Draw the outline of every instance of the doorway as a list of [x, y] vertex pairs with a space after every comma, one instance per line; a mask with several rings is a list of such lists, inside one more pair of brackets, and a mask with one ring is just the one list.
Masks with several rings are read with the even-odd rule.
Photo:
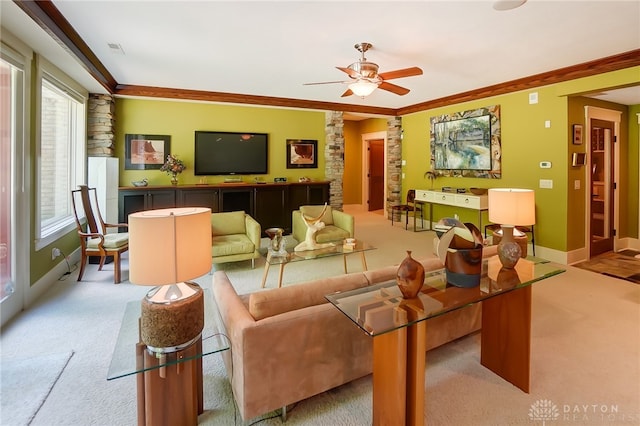
[[586, 170], [586, 177], [588, 181], [587, 192], [585, 190], [587, 211], [585, 241], [589, 259], [603, 253], [617, 250], [619, 243], [617, 233], [619, 218], [619, 198], [616, 189], [616, 185], [619, 180], [619, 164], [620, 158], [619, 145], [616, 140], [620, 132], [620, 124], [622, 113], [619, 111], [590, 106], [585, 106], [585, 122], [587, 127], [586, 132], [588, 139], [589, 166]]
[[361, 208], [365, 211], [372, 211], [381, 212], [386, 218], [387, 214], [386, 208], [387, 192], [387, 166], [386, 168], [387, 134], [386, 130], [378, 132], [366, 133], [361, 134], [361, 161], [362, 165], [361, 172]]
[[368, 180], [368, 211], [374, 211], [384, 209], [384, 140], [382, 139], [368, 140], [368, 161], [369, 169], [367, 174]]
[[615, 190], [613, 145], [615, 138], [613, 122], [596, 119], [591, 119], [590, 123], [591, 135], [590, 139], [591, 167], [590, 244], [590, 253], [591, 257], [613, 250], [613, 239], [615, 235], [615, 229], [613, 223], [614, 213], [614, 199], [613, 195]]

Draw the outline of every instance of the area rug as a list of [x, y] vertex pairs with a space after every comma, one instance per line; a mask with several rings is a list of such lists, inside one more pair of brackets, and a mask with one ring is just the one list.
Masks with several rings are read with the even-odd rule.
[[609, 252], [595, 257], [587, 261], [579, 263], [574, 266], [603, 274], [609, 276], [640, 284], [640, 258], [637, 257], [640, 253], [633, 250], [624, 250], [619, 252]]
[[4, 425], [18, 426], [29, 425], [46, 400], [74, 353], [74, 352], [48, 354], [31, 358], [8, 360], [2, 360], [0, 367], [1, 394], [0, 423]]

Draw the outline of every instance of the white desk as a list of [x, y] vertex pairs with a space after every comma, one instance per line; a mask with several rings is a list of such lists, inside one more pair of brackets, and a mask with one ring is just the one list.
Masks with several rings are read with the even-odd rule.
[[[431, 230], [431, 223], [433, 219], [433, 204], [445, 205], [474, 210], [478, 211], [478, 229], [482, 230], [482, 212], [488, 210], [488, 195], [476, 195], [465, 193], [454, 193], [430, 190], [416, 190], [415, 203], [416, 203], [429, 204], [429, 229], [424, 230]], [[414, 232], [416, 229], [416, 225], [415, 204], [414, 205]]]

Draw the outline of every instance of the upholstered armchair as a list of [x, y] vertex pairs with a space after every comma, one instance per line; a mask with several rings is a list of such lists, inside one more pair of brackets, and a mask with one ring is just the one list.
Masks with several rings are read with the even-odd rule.
[[255, 266], [255, 258], [260, 257], [259, 251], [261, 238], [261, 228], [259, 223], [249, 215], [242, 211], [237, 211], [233, 212], [212, 213], [211, 218], [212, 246], [211, 252], [212, 256], [212, 263], [222, 263], [246, 260], [251, 260], [252, 268]]
[[[315, 234], [317, 243], [323, 243], [342, 240], [346, 238], [353, 238], [355, 226], [353, 216], [328, 206], [321, 220], [326, 225]], [[309, 206], [301, 206], [299, 210], [292, 211], [292, 237], [299, 242], [305, 241], [307, 226], [302, 217], [303, 214], [308, 217], [317, 217], [324, 210], [324, 205], [313, 205]]]

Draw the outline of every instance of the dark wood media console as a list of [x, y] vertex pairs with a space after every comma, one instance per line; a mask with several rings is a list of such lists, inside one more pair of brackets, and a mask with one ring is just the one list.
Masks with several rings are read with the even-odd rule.
[[119, 223], [128, 223], [128, 215], [139, 211], [177, 207], [208, 207], [214, 212], [226, 212], [242, 210], [248, 213], [260, 223], [262, 230], [272, 227], [283, 227], [287, 233], [291, 233], [291, 213], [302, 205], [324, 204], [329, 202], [329, 181], [299, 183], [271, 183], [261, 184], [239, 183], [228, 183], [201, 185], [158, 186], [136, 187], [119, 187]]

